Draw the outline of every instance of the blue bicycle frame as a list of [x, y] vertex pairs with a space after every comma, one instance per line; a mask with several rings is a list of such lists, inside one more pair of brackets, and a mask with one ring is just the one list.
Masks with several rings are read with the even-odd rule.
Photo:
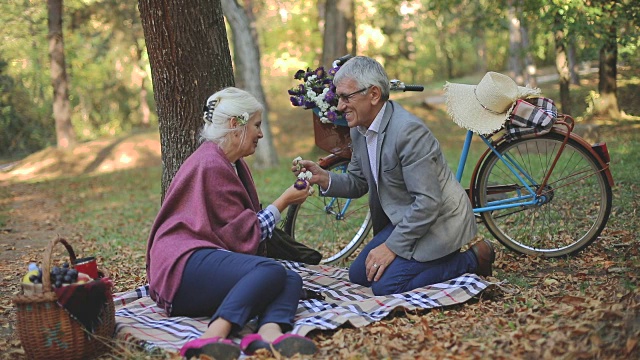
[[[503, 162], [523, 186], [527, 190], [524, 194], [518, 189], [518, 196], [507, 199], [492, 201], [487, 203], [487, 206], [473, 208], [474, 213], [479, 213], [496, 210], [525, 206], [530, 206], [544, 203], [546, 197], [537, 194], [530, 184], [536, 187], [539, 185], [518, 163], [508, 156], [503, 156], [498, 152], [489, 139], [482, 135], [478, 135], [489, 149]], [[465, 139], [456, 174], [456, 180], [461, 181], [474, 133], [468, 129]], [[528, 181], [528, 184], [523, 178], [522, 173]]]

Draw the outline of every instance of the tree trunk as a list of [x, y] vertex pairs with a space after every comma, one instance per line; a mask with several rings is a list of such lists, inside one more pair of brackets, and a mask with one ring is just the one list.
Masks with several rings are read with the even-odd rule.
[[444, 18], [441, 14], [436, 17], [435, 22], [436, 27], [438, 35], [438, 45], [441, 50], [444, 57], [446, 66], [445, 70], [447, 78], [451, 80], [454, 76], [453, 71], [453, 57], [447, 43], [447, 34], [444, 23], [445, 22]]
[[132, 64], [132, 82], [139, 90], [138, 99], [139, 97], [139, 104], [140, 124], [147, 129], [150, 125], [150, 118], [151, 110], [147, 99], [148, 93], [146, 87], [146, 82], [147, 74], [144, 68], [144, 63], [142, 59], [143, 50], [136, 40], [135, 43], [135, 53], [134, 51], [135, 58]]
[[580, 85], [580, 79], [579, 75], [578, 70], [579, 65], [577, 60], [576, 49], [574, 41], [568, 41], [568, 59], [570, 74], [570, 83], [574, 85]]
[[487, 53], [486, 55], [487, 50], [484, 29], [480, 28], [476, 28], [476, 52], [478, 59], [476, 66], [476, 71], [480, 73], [486, 73], [488, 68], [487, 61]]
[[322, 65], [328, 69], [332, 64], [334, 60], [348, 53], [347, 46], [348, 33], [352, 27], [354, 22], [353, 5], [353, 0], [326, 0], [325, 9], [325, 20], [323, 42], [323, 46]]
[[199, 132], [203, 123], [202, 116], [203, 104], [210, 95], [219, 90], [234, 84], [231, 60], [222, 10], [220, 0], [191, 0], [187, 3], [179, 0], [140, 0], [138, 4], [148, 53], [158, 117], [162, 152], [163, 171], [162, 178], [162, 199], [175, 174], [184, 161], [198, 146]]
[[222, 0], [222, 8], [231, 28], [235, 46], [234, 51], [236, 60], [238, 60], [241, 65], [237, 67], [242, 70], [241, 76], [246, 90], [257, 98], [256, 99], [265, 105], [265, 110], [262, 115], [262, 130], [264, 136], [256, 149], [254, 167], [263, 168], [273, 167], [278, 165], [278, 157], [273, 142], [268, 119], [268, 108], [261, 81], [261, 73], [260, 54], [258, 44], [256, 39], [251, 32], [250, 20], [242, 6], [237, 3], [236, 0]]
[[524, 84], [529, 86], [533, 88], [537, 87], [537, 76], [536, 78], [537, 68], [533, 56], [530, 50], [529, 35], [529, 27], [524, 23], [521, 28], [522, 43], [522, 47], [524, 54], [524, 70], [523, 74], [524, 78]]
[[523, 76], [522, 53], [522, 49], [521, 26], [520, 21], [517, 16], [518, 11], [513, 1], [509, 1], [508, 17], [509, 25], [509, 47], [508, 70], [509, 75], [519, 84], [523, 84], [524, 82]]
[[618, 104], [617, 93], [617, 85], [616, 81], [617, 75], [617, 52], [616, 29], [615, 25], [611, 25], [604, 43], [600, 50], [599, 73], [599, 83], [598, 88], [600, 96], [596, 109], [596, 113], [602, 115], [607, 115], [615, 119], [620, 118], [621, 114]]
[[49, 31], [48, 35], [49, 45], [49, 52], [51, 63], [51, 78], [53, 89], [53, 114], [55, 122], [57, 145], [58, 148], [72, 148], [76, 143], [76, 136], [71, 121], [71, 110], [69, 96], [69, 88], [65, 60], [63, 38], [62, 24], [63, 0], [48, 0], [48, 21]]
[[571, 115], [571, 104], [569, 88], [570, 78], [568, 59], [566, 49], [564, 30], [558, 29], [555, 33], [555, 42], [556, 68], [559, 76], [561, 112], [568, 115]]

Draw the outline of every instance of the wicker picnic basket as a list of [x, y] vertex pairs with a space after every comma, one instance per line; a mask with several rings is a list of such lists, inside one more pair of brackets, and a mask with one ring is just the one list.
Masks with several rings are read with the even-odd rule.
[[[43, 274], [42, 278], [43, 284], [38, 286], [37, 291], [27, 291], [23, 294], [15, 296], [13, 300], [17, 310], [17, 327], [20, 340], [28, 359], [88, 359], [96, 357], [106, 352], [110, 347], [110, 341], [113, 337], [115, 326], [115, 312], [113, 300], [107, 300], [100, 312], [100, 321], [92, 334], [85, 329], [81, 323], [71, 317], [62, 307], [57, 304], [57, 295], [52, 289], [50, 280], [48, 275], [51, 268], [51, 256], [55, 245], [60, 243], [66, 247], [70, 257], [70, 264], [74, 264], [76, 259], [74, 251], [66, 240], [58, 237], [50, 241], [44, 255], [42, 267]], [[104, 277], [109, 276], [104, 270], [100, 269], [99, 276]]]

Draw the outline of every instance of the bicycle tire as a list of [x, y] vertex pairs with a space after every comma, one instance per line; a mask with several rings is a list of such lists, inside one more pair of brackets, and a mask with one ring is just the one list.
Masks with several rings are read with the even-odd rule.
[[[481, 217], [489, 232], [506, 247], [518, 253], [548, 257], [559, 257], [575, 255], [593, 242], [600, 234], [608, 221], [612, 204], [612, 190], [602, 166], [591, 152], [575, 139], [569, 139], [543, 191], [545, 198], [540, 204], [482, 212]], [[564, 134], [552, 132], [539, 137], [505, 142], [496, 147], [501, 156], [510, 155], [534, 180], [537, 184], [541, 183], [564, 139]], [[507, 191], [490, 194], [489, 187], [497, 185], [522, 184], [495, 153], [490, 153], [483, 163], [476, 179], [475, 193], [476, 205], [484, 208], [491, 200], [499, 200], [513, 196], [519, 190], [524, 190], [524, 186], [512, 187]]]
[[[321, 196], [319, 189], [315, 189], [318, 195], [310, 196], [302, 205], [290, 205], [284, 227], [285, 231], [297, 241], [307, 245], [321, 252], [323, 256], [322, 264], [336, 264], [344, 261], [357, 250], [369, 233], [372, 225], [370, 219], [367, 196], [347, 202], [348, 199], [325, 197]], [[345, 173], [349, 160], [346, 159], [330, 165], [326, 170]], [[345, 211], [344, 216], [338, 215]]]

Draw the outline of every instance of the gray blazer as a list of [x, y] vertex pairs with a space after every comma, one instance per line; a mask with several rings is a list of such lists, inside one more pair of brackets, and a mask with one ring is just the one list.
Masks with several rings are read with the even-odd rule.
[[[446, 163], [437, 140], [421, 119], [408, 112], [394, 101], [388, 101], [381, 123], [377, 143], [378, 173], [374, 175], [378, 178], [377, 192], [371, 195], [369, 200], [374, 230], [380, 230], [389, 221], [396, 227], [385, 243], [398, 256], [423, 262], [438, 259], [459, 249], [476, 236], [477, 227], [468, 196]], [[376, 186], [369, 162], [365, 137], [354, 127], [350, 132], [352, 141], [353, 155], [346, 174], [331, 173], [331, 184], [325, 195], [338, 197], [357, 198], [364, 195], [372, 188], [375, 192]], [[376, 194], [380, 201], [375, 201]]]

